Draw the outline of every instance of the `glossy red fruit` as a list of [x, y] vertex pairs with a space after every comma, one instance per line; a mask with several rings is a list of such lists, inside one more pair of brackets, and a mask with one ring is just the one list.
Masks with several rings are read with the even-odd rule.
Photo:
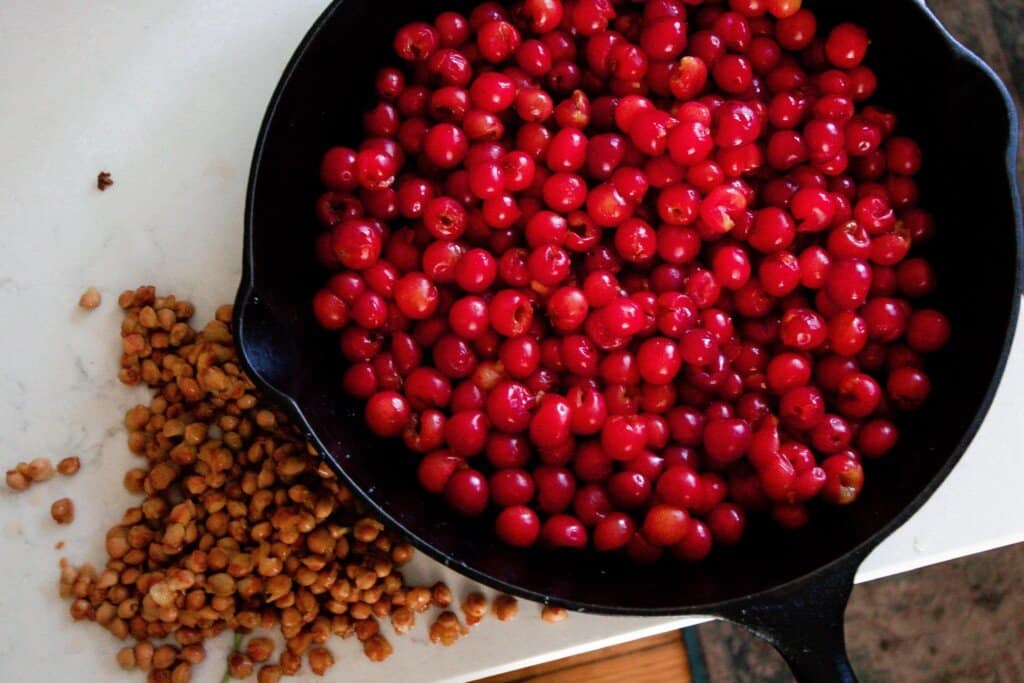
[[587, 547], [588, 535], [586, 528], [579, 520], [572, 516], [564, 514], [557, 514], [548, 518], [543, 524], [541, 531], [541, 538], [545, 545], [554, 548], [573, 548], [578, 549]]
[[887, 397], [891, 403], [901, 410], [913, 410], [919, 407], [927, 398], [931, 391], [931, 384], [926, 374], [917, 368], [909, 367], [902, 367], [892, 371], [889, 375], [887, 382]]
[[402, 395], [392, 391], [385, 391], [374, 394], [367, 403], [365, 413], [367, 424], [376, 435], [387, 438], [399, 436], [408, 423], [411, 416], [408, 402]]
[[596, 550], [603, 552], [613, 551], [625, 547], [636, 531], [635, 524], [631, 517], [621, 512], [611, 512], [595, 524], [593, 532], [593, 544]]
[[541, 531], [541, 523], [537, 513], [528, 507], [520, 505], [506, 508], [499, 513], [495, 521], [495, 531], [498, 537], [505, 543], [514, 547], [525, 548], [532, 546], [538, 541]]
[[821, 315], [815, 311], [805, 308], [792, 308], [783, 315], [779, 332], [781, 341], [794, 350], [807, 351], [816, 349], [823, 345], [827, 339], [827, 327], [825, 321]]
[[710, 554], [713, 545], [712, 534], [708, 526], [701, 520], [693, 519], [688, 533], [672, 550], [673, 555], [686, 562], [696, 562], [702, 560]]
[[525, 470], [508, 468], [496, 472], [490, 477], [489, 484], [492, 499], [496, 505], [504, 507], [528, 504], [532, 499], [536, 489], [533, 479]]
[[647, 541], [656, 546], [665, 547], [674, 546], [681, 542], [690, 530], [690, 518], [686, 511], [680, 508], [664, 504], [652, 506], [646, 513], [642, 527], [642, 531]]
[[851, 373], [840, 382], [838, 388], [836, 405], [839, 412], [850, 418], [857, 419], [863, 419], [873, 414], [879, 406], [882, 399], [882, 390], [877, 381], [869, 375], [862, 373]]
[[820, 495], [827, 502], [837, 505], [847, 505], [852, 503], [859, 497], [864, 485], [864, 469], [856, 459], [848, 455], [841, 454], [829, 457], [823, 461], [822, 466], [826, 476], [826, 481]]
[[745, 455], [750, 446], [752, 435], [750, 425], [745, 420], [737, 419], [715, 419], [708, 422], [704, 430], [704, 446], [709, 458], [722, 465], [734, 462]]
[[521, 293], [515, 290], [507, 289], [497, 292], [489, 304], [489, 311], [493, 328], [500, 334], [510, 337], [517, 336], [526, 332], [531, 326], [533, 319], [533, 307], [530, 301]]
[[733, 545], [739, 542], [746, 525], [746, 516], [742, 509], [737, 505], [729, 503], [721, 503], [712, 508], [706, 519], [707, 524], [715, 541], [723, 545]]
[[612, 459], [625, 461], [630, 460], [638, 456], [645, 450], [647, 443], [647, 422], [638, 416], [622, 415], [616, 415], [607, 419], [601, 431], [601, 443], [604, 450]]
[[859, 26], [849, 23], [842, 23], [833, 28], [826, 40], [825, 47], [825, 53], [830, 63], [837, 67], [844, 69], [850, 69], [858, 66], [864, 58], [869, 44], [867, 33]]
[[952, 332], [950, 323], [946, 315], [934, 310], [926, 309], [913, 312], [907, 321], [906, 336], [907, 345], [913, 350], [922, 353], [933, 353], [944, 347], [949, 340]]
[[634, 472], [623, 471], [612, 475], [607, 482], [607, 490], [613, 504], [618, 508], [624, 510], [635, 510], [643, 507], [651, 496], [651, 482], [642, 474]]
[[489, 488], [486, 478], [478, 471], [471, 469], [458, 469], [452, 474], [444, 488], [444, 494], [447, 501], [453, 508], [461, 514], [468, 517], [475, 517], [481, 515], [487, 507], [489, 500]]

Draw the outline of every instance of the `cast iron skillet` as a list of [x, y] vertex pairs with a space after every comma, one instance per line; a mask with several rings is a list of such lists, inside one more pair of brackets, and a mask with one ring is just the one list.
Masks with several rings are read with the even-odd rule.
[[1017, 317], [1021, 277], [1021, 216], [1014, 175], [1017, 123], [1011, 100], [991, 69], [957, 43], [922, 5], [911, 0], [853, 0], [807, 3], [818, 12], [822, 29], [847, 18], [868, 27], [873, 39], [868, 61], [881, 76], [876, 101], [899, 111], [902, 128], [918, 137], [926, 152], [922, 202], [938, 214], [938, 237], [929, 248], [944, 287], [937, 303], [953, 317], [953, 343], [931, 365], [935, 390], [925, 409], [907, 419], [899, 449], [881, 462], [868, 464], [868, 483], [858, 503], [845, 509], [813, 509], [813, 522], [800, 532], [783, 532], [756, 521], [742, 544], [693, 567], [666, 563], [641, 568], [585, 553], [515, 552], [495, 542], [487, 520], [459, 520], [417, 487], [411, 453], [369, 436], [361, 424], [360, 407], [340, 393], [340, 364], [336, 338], [316, 327], [308, 303], [323, 277], [314, 265], [312, 208], [318, 192], [317, 168], [320, 154], [333, 144], [355, 144], [377, 66], [391, 60], [391, 35], [404, 21], [429, 18], [446, 9], [469, 10], [473, 0], [339, 0], [328, 7], [297, 49], [270, 103], [255, 150], [246, 205], [244, 273], [236, 305], [236, 337], [245, 366], [261, 389], [280, 403], [310, 435], [326, 459], [379, 516], [405, 532], [420, 550], [463, 574], [502, 591], [580, 611], [627, 615], [711, 615], [738, 622], [775, 644], [801, 681], [854, 680], [843, 643], [843, 613], [856, 569], [867, 554], [924, 503], [961, 457], [989, 407], [1006, 359]]

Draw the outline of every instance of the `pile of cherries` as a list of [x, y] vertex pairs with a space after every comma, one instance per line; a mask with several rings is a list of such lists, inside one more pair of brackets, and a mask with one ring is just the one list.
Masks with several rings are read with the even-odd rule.
[[741, 538], [748, 514], [764, 511], [785, 528], [806, 525], [811, 501], [851, 504], [863, 488], [862, 459], [883, 457], [898, 441], [894, 415], [917, 408], [931, 392], [922, 358], [947, 343], [951, 325], [942, 313], [912, 304], [935, 289], [933, 268], [910, 250], [932, 238], [935, 221], [917, 205], [921, 150], [913, 140], [894, 134], [896, 116], [867, 102], [877, 86], [874, 72], [862, 64], [870, 42], [863, 28], [845, 23], [825, 30], [799, 0], [646, 0], [524, 0], [504, 6], [488, 1], [465, 16], [452, 12], [401, 27], [393, 42], [403, 67], [383, 68], [376, 79], [377, 105], [364, 115], [365, 138], [357, 148], [333, 147], [322, 158], [317, 258], [333, 273], [312, 301], [318, 323], [340, 333], [344, 391], [366, 401], [365, 422], [379, 437], [398, 438], [419, 457], [418, 476], [424, 488], [467, 517], [493, 513], [496, 535], [508, 545], [623, 550], [637, 562], [653, 561], [666, 552], [691, 562]]

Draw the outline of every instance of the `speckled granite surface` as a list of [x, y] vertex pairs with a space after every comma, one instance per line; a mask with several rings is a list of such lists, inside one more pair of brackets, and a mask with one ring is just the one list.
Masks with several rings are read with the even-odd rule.
[[[848, 652], [862, 683], [956, 683], [963, 682], [1024, 683], [1024, 544], [954, 561], [856, 587], [846, 614]], [[930, 7], [961, 42], [985, 59], [1004, 80], [1020, 107], [1024, 85], [1024, 0], [927, 0]], [[708, 674], [712, 683], [781, 683], [793, 680], [781, 658], [768, 645], [751, 637], [741, 628], [719, 621], [697, 627]], [[1024, 180], [1024, 153], [1018, 159], [1019, 176]]]
[[[950, 683], [967, 682], [1018, 683], [1024, 680], [1024, 545], [1016, 545], [855, 587], [847, 612], [846, 621], [848, 652], [862, 683]], [[716, 621], [697, 627], [711, 683], [781, 683], [793, 680], [781, 658], [769, 646], [749, 636], [742, 628]]]

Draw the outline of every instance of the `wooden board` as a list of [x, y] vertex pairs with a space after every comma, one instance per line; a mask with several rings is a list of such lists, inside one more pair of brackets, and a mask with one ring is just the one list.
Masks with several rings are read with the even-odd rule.
[[688, 683], [692, 682], [688, 658], [681, 632], [676, 631], [611, 647], [481, 680], [477, 683], [567, 683], [581, 681], [589, 683], [619, 683], [627, 680], [633, 683], [669, 681]]

